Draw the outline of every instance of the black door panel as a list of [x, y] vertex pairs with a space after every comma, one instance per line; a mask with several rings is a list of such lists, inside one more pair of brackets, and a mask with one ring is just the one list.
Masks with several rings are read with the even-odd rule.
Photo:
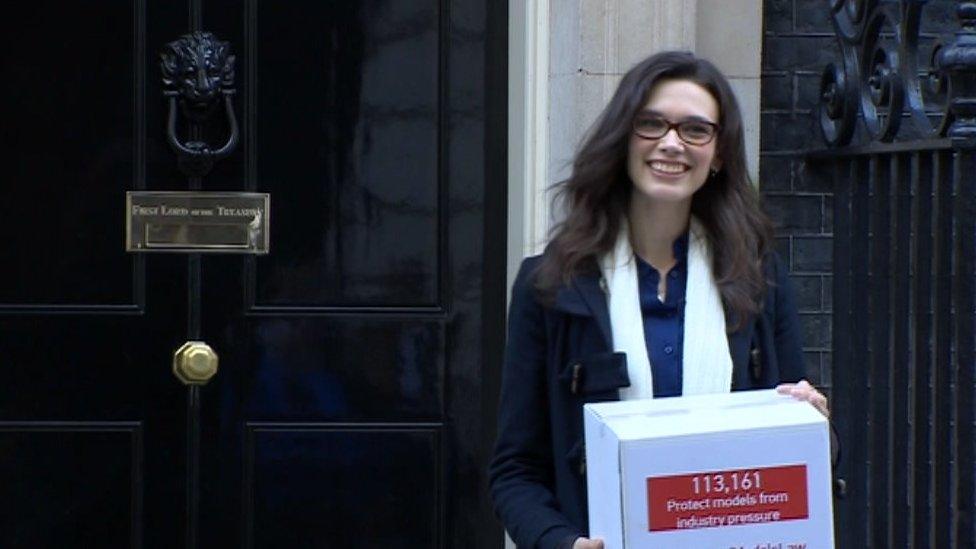
[[[43, 0], [20, 5], [0, 22], [2, 191], [0, 206], [0, 375], [0, 547], [499, 547], [502, 540], [487, 503], [482, 472], [490, 441], [503, 314], [504, 261], [487, 255], [504, 240], [504, 178], [488, 179], [504, 162], [504, 61], [487, 62], [491, 43], [504, 43], [506, 13], [482, 0], [329, 2], [196, 0], [186, 3], [123, 1], [88, 3]], [[125, 254], [125, 191], [187, 189], [270, 192], [271, 254], [259, 257]], [[166, 114], [158, 62], [163, 45], [192, 30], [212, 30], [237, 56], [234, 105], [241, 128], [240, 146], [202, 179], [187, 180], [165, 138]], [[219, 372], [207, 385], [189, 390], [172, 373], [173, 352], [187, 339], [205, 340], [220, 356]], [[198, 127], [181, 127], [182, 135], [220, 144], [227, 138], [227, 121], [218, 116]]]

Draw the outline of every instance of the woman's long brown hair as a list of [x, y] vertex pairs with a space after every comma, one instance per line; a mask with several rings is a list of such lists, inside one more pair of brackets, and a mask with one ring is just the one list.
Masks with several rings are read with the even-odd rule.
[[569, 285], [576, 274], [598, 271], [598, 258], [613, 249], [623, 217], [627, 215], [632, 185], [626, 170], [627, 155], [633, 117], [646, 103], [654, 86], [663, 80], [684, 80], [696, 83], [708, 91], [718, 103], [720, 128], [716, 149], [722, 168], [693, 195], [691, 211], [703, 224], [712, 249], [712, 271], [724, 304], [730, 332], [736, 330], [760, 310], [762, 297], [767, 286], [761, 263], [772, 247], [772, 224], [759, 207], [758, 196], [747, 171], [742, 119], [738, 105], [727, 80], [713, 64], [688, 52], [661, 52], [648, 58], [630, 70], [623, 78], [613, 97], [587, 135], [574, 160], [570, 177], [556, 185], [565, 216], [553, 229], [547, 248], [536, 272], [536, 286], [544, 300], [550, 301], [560, 286]]

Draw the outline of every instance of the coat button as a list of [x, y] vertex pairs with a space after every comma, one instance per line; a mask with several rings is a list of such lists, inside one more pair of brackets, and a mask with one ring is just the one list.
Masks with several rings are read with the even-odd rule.
[[674, 348], [670, 345], [666, 345], [663, 350], [664, 350], [665, 354], [670, 355], [674, 352]]

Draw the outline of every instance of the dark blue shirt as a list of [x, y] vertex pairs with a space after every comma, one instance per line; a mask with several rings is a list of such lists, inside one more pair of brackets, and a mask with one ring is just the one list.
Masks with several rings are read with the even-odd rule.
[[687, 256], [688, 236], [686, 232], [674, 242], [673, 251], [676, 263], [668, 273], [666, 284], [667, 292], [663, 304], [658, 298], [657, 290], [660, 278], [657, 270], [641, 258], [637, 256], [638, 283], [644, 326], [645, 340], [652, 371], [654, 397], [680, 396], [682, 392], [682, 360], [683, 326], [686, 284], [687, 280]]

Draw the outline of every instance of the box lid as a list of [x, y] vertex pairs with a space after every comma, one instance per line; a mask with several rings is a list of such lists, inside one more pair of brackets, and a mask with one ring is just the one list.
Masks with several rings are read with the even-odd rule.
[[715, 432], [786, 427], [817, 426], [828, 422], [811, 404], [768, 390], [746, 391], [719, 394], [586, 404], [585, 408], [615, 433], [621, 442], [629, 440], [640, 440], [711, 433]]

